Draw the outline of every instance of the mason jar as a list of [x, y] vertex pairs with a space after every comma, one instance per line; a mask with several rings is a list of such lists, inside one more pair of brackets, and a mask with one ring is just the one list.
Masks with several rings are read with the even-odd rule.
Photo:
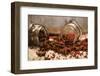
[[46, 40], [48, 34], [47, 30], [44, 25], [38, 24], [30, 24], [28, 34], [28, 39], [29, 41], [28, 42], [29, 46], [40, 46], [40, 44]]
[[81, 28], [81, 27], [75, 19], [70, 20], [67, 24], [65, 24], [62, 31], [62, 35], [65, 36], [66, 34], [67, 40], [68, 40], [74, 43], [75, 42], [78, 40], [82, 33]]

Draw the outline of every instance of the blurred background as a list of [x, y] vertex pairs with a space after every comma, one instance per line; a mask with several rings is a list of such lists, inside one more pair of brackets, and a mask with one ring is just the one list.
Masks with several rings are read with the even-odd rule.
[[49, 32], [54, 33], [54, 32], [59, 33], [60, 31], [61, 30], [62, 30], [64, 25], [68, 23], [69, 21], [73, 19], [77, 21], [77, 22], [81, 27], [82, 32], [87, 32], [88, 30], [88, 18], [86, 17], [79, 17], [65, 16], [59, 16], [45, 15], [28, 15], [28, 22], [29, 24], [28, 25], [32, 24], [30, 23], [35, 24], [40, 24], [46, 26], [46, 28], [47, 28]]

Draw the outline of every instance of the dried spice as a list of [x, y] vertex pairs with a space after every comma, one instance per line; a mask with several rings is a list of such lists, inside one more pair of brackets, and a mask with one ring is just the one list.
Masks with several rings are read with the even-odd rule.
[[28, 42], [29, 47], [33, 47], [30, 49], [34, 48], [34, 46], [39, 48], [36, 52], [35, 50], [35, 54], [40, 57], [40, 60], [43, 56], [43, 59], [48, 60], [62, 59], [65, 60], [63, 59], [80, 58], [87, 58], [88, 48], [88, 44], [87, 31], [86, 33], [82, 33], [80, 26], [77, 22], [76, 20], [71, 20], [70, 22], [65, 24], [62, 32], [61, 30], [60, 33], [54, 33], [56, 32], [52, 33], [48, 32], [45, 26], [36, 24], [32, 24], [34, 25], [29, 29], [29, 35], [28, 33], [29, 38], [28, 36], [29, 44]]
[[41, 57], [42, 56], [44, 56], [46, 52], [44, 51], [40, 51], [36, 52], [37, 55]]
[[[73, 42], [75, 35], [72, 33], [66, 35], [63, 35], [62, 39], [61, 37], [60, 39], [60, 35], [51, 35], [51, 34], [47, 36], [50, 36], [46, 38], [44, 42], [41, 43], [40, 47], [40, 51], [41, 55], [39, 54], [37, 55], [43, 56], [44, 55], [46, 54], [42, 51], [47, 51], [52, 50], [60, 54], [67, 55], [73, 51], [77, 51], [76, 52], [77, 55], [78, 51], [87, 51], [88, 45], [88, 40], [87, 39], [81, 40], [83, 41], [79, 40], [74, 43]], [[41, 39], [43, 38], [42, 36]]]

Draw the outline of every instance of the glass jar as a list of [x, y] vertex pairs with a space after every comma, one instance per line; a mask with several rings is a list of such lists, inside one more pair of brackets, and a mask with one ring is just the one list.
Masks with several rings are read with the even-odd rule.
[[81, 35], [82, 33], [81, 28], [77, 21], [73, 19], [71, 20], [66, 24], [64, 26], [62, 32], [62, 36], [66, 36], [66, 40], [68, 40], [68, 41], [73, 43], [77, 41]]
[[46, 39], [48, 35], [47, 29], [42, 25], [38, 24], [31, 24], [29, 27], [28, 35], [28, 39], [29, 41], [28, 42], [29, 46], [40, 46], [41, 43], [46, 40]]

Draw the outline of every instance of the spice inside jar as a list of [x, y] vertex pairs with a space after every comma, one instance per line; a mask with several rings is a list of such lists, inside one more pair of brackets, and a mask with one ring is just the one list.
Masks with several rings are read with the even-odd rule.
[[64, 26], [62, 32], [62, 36], [66, 38], [66, 40], [73, 43], [77, 41], [81, 35], [82, 34], [80, 26], [76, 20], [71, 20], [66, 24]]

